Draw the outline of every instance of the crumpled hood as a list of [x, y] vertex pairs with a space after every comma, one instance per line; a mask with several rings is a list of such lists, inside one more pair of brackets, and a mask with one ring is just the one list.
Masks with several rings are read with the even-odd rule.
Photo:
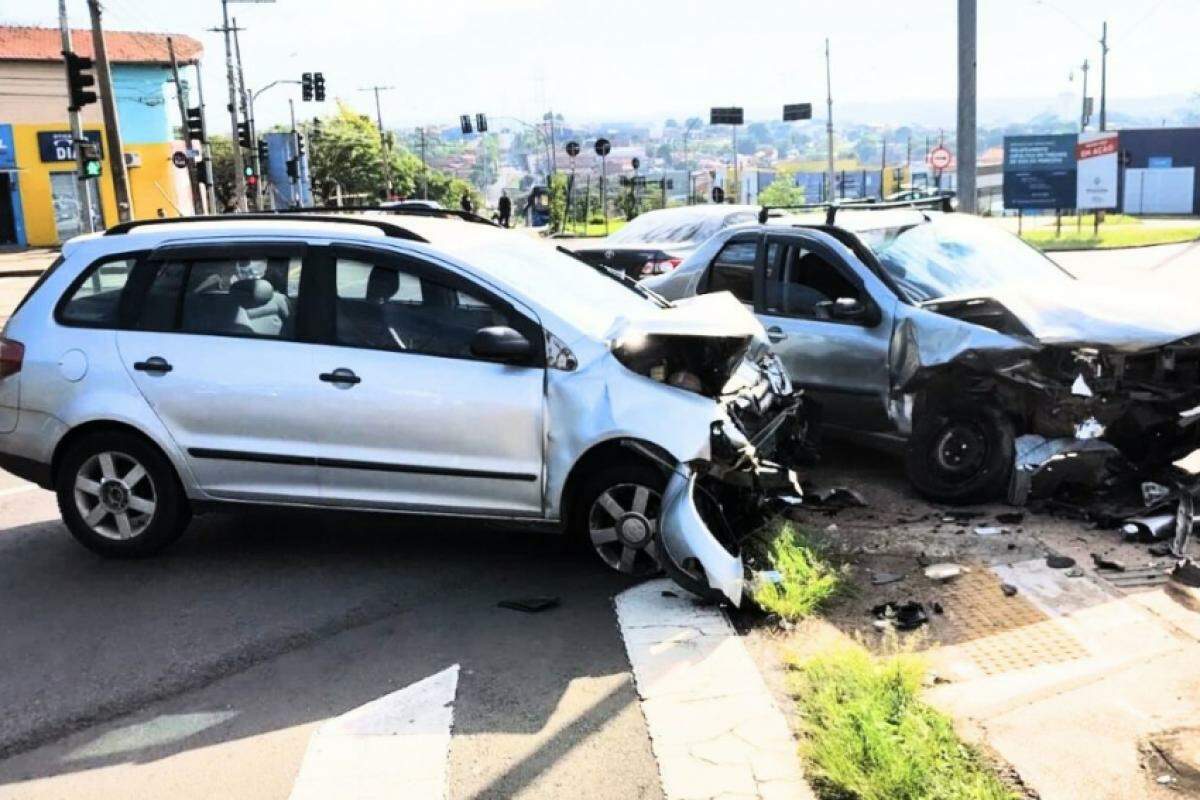
[[1200, 307], [1188, 293], [1167, 291], [1160, 287], [1126, 286], [1071, 281], [1052, 286], [1006, 285], [984, 293], [962, 294], [922, 303], [926, 307], [977, 299], [991, 299], [1007, 308], [1041, 344], [1064, 345], [1095, 345], [1130, 352], [1157, 347], [1200, 333]]
[[637, 315], [618, 317], [605, 335], [606, 340], [613, 342], [640, 336], [664, 335], [724, 337], [747, 337], [766, 341], [765, 330], [755, 316], [728, 291], [709, 294], [699, 295], [675, 302], [671, 308], [659, 308], [646, 305], [644, 312]]

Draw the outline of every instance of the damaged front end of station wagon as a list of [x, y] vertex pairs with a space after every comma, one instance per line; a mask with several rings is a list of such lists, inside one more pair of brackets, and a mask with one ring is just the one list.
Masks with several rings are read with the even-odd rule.
[[1073, 282], [1056, 286], [1057, 291], [999, 288], [985, 296], [940, 298], [920, 305], [897, 324], [892, 347], [892, 415], [899, 425], [911, 427], [945, 400], [996, 409], [1012, 426], [1011, 459], [1008, 463], [1007, 498], [1013, 504], [1039, 503], [1051, 510], [1084, 517], [1111, 526], [1133, 518], [1150, 537], [1190, 536], [1197, 478], [1173, 464], [1200, 448], [1200, 325], [1194, 309], [1174, 298], [1142, 289], [1132, 293], [1112, 286]]
[[[586, 440], [609, 439], [661, 472], [665, 481], [654, 519], [643, 522], [614, 508], [613, 528], [600, 531], [627, 555], [631, 546], [642, 550], [681, 587], [704, 598], [724, 597], [737, 606], [741, 601], [746, 571], [741, 558], [741, 542], [770, 517], [801, 502], [802, 493], [795, 469], [813, 459], [811, 442], [815, 411], [791, 382], [778, 358], [770, 352], [762, 326], [730, 295], [711, 295], [678, 303], [663, 313], [636, 320], [618, 319], [606, 338], [608, 351], [580, 357], [575, 374], [566, 376], [550, 371], [549, 412], [563, 414], [570, 425], [550, 425], [551, 468], [558, 453], [578, 452]], [[631, 536], [621, 527], [627, 522], [634, 528]], [[594, 392], [580, 386], [594, 381]]]

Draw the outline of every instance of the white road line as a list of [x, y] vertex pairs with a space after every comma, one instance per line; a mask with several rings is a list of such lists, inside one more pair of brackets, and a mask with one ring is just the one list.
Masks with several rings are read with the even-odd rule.
[[448, 793], [448, 760], [459, 667], [456, 663], [445, 670], [327, 721], [313, 734], [291, 794], [291, 800], [329, 800], [333, 798], [354, 798], [358, 800], [445, 800]]
[[719, 797], [758, 798], [813, 798], [811, 791], [802, 777], [795, 740], [749, 654], [722, 613], [716, 608], [698, 606], [669, 581], [657, 579], [627, 590], [616, 597], [617, 614], [661, 776], [663, 793], [668, 800], [700, 800]]

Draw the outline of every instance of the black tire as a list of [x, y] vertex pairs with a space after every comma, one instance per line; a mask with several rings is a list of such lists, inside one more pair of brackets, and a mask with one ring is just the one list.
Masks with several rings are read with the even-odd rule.
[[[182, 534], [190, 519], [190, 507], [172, 465], [158, 448], [140, 436], [119, 431], [100, 431], [85, 436], [70, 446], [58, 468], [55, 485], [60, 514], [70, 533], [85, 547], [105, 557], [142, 557], [158, 552], [173, 543]], [[104, 453], [127, 475], [132, 474], [131, 465], [141, 464], [145, 474], [126, 493], [125, 514], [128, 537], [118, 528], [117, 515], [109, 511], [94, 525], [86, 522], [79, 503], [89, 503], [93, 493], [77, 490], [77, 481], [86, 465], [102, 469]], [[140, 513], [134, 509], [134, 502], [146, 502], [148, 497], [154, 507], [151, 513]], [[100, 489], [95, 493], [97, 505], [105, 504]], [[107, 480], [101, 475], [96, 483], [102, 488]], [[120, 508], [120, 492], [112, 507]], [[98, 531], [105, 528], [110, 529], [110, 536]]]
[[1012, 421], [999, 409], [989, 403], [952, 400], [929, 405], [916, 419], [906, 454], [906, 468], [909, 479], [918, 492], [932, 500], [952, 504], [970, 504], [998, 499], [1007, 489], [1014, 456], [1014, 427]]
[[655, 554], [657, 546], [657, 536], [648, 531], [653, 541], [649, 551], [639, 553], [635, 558], [634, 571], [627, 571], [614, 564], [602, 551], [602, 547], [594, 545], [592, 539], [592, 516], [600, 496], [617, 488], [617, 496], [623, 504], [628, 500], [628, 490], [619, 487], [644, 486], [655, 495], [647, 509], [647, 517], [657, 524], [658, 510], [667, 479], [662, 469], [637, 461], [625, 461], [607, 464], [584, 478], [570, 505], [568, 527], [568, 533], [579, 548], [590, 550], [606, 567], [638, 577], [656, 574], [661, 569]]

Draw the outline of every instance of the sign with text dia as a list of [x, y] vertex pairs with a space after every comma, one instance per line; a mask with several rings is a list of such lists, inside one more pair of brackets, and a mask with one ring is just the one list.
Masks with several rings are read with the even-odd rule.
[[1077, 136], [1073, 134], [1048, 134], [1012, 136], [1004, 138], [1003, 187], [1003, 202], [1006, 209], [1068, 209], [1076, 207], [1077, 180], [1076, 155]]
[[1077, 193], [1076, 208], [1081, 209], [1114, 209], [1118, 207], [1118, 133], [1114, 132], [1080, 133], [1076, 150], [1077, 168]]

